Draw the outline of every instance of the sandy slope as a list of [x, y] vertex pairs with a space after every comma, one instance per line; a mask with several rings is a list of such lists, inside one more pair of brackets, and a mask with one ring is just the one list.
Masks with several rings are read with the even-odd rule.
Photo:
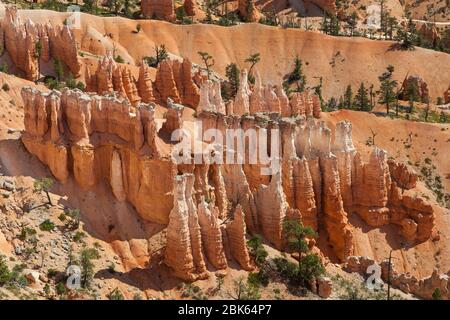
[[[379, 86], [378, 76], [383, 72], [388, 64], [395, 65], [395, 78], [401, 82], [407, 73], [420, 75], [427, 83], [433, 98], [443, 95], [450, 82], [450, 55], [426, 49], [418, 48], [413, 51], [401, 51], [393, 49], [393, 42], [371, 40], [360, 38], [333, 37], [313, 32], [306, 32], [294, 29], [283, 29], [256, 24], [246, 24], [227, 28], [218, 26], [197, 24], [191, 25], [177, 25], [159, 21], [142, 20], [138, 21], [115, 17], [105, 18], [83, 14], [81, 20], [82, 30], [78, 30], [76, 34], [82, 50], [101, 55], [108, 50], [112, 51], [115, 43], [116, 54], [120, 54], [128, 63], [138, 64], [143, 56], [154, 55], [154, 44], [165, 44], [170, 53], [188, 57], [195, 63], [202, 64], [197, 51], [208, 51], [215, 59], [214, 70], [223, 74], [227, 64], [234, 62], [241, 67], [247, 66], [244, 61], [251, 53], [260, 52], [262, 59], [258, 65], [258, 69], [264, 81], [278, 82], [293, 66], [293, 60], [297, 54], [302, 59], [309, 86], [316, 86], [319, 82], [319, 77], [323, 77], [323, 89], [325, 98], [342, 95], [346, 86], [351, 83], [355, 87], [362, 82]], [[68, 14], [39, 10], [24, 10], [20, 14], [35, 21], [45, 22], [50, 21], [55, 24], [63, 22]], [[134, 33], [138, 22], [142, 27], [141, 33]], [[109, 32], [113, 38], [108, 37]]]

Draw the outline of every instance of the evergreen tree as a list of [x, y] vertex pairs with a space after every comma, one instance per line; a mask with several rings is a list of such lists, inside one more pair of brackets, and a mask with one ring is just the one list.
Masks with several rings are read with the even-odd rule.
[[395, 90], [397, 87], [397, 81], [392, 79], [394, 68], [392, 65], [388, 65], [386, 73], [385, 71], [380, 77], [379, 75], [380, 87], [380, 96], [378, 102], [386, 105], [386, 109], [387, 115], [389, 115], [391, 103], [396, 100], [396, 95]]
[[48, 204], [53, 205], [51, 199], [49, 192], [54, 183], [54, 181], [52, 178], [44, 177], [44, 178], [37, 180], [34, 181], [34, 190], [38, 192], [40, 192], [44, 191], [47, 197], [48, 203]]
[[81, 251], [81, 252], [79, 260], [80, 266], [82, 273], [82, 284], [83, 288], [90, 288], [90, 285], [93, 278], [94, 272], [94, 264], [92, 261], [100, 258], [100, 254], [99, 253], [96, 249], [92, 248], [86, 248]]
[[348, 85], [345, 91], [344, 96], [344, 108], [348, 109], [352, 109], [353, 107], [353, 92], [351, 86], [352, 85]]
[[442, 123], [446, 123], [447, 121], [447, 117], [443, 110], [441, 110], [440, 115], [439, 121]]
[[326, 111], [332, 111], [336, 110], [338, 106], [337, 103], [336, 99], [333, 97], [331, 97], [328, 102], [327, 105]]
[[426, 123], [428, 120], [429, 113], [430, 109], [430, 103], [429, 98], [426, 98], [424, 102], [426, 103], [426, 108], [424, 110], [424, 119]]
[[374, 86], [372, 83], [369, 89], [370, 103], [370, 109], [372, 110], [375, 106], [374, 99], [376, 96], [376, 94], [374, 90]]
[[254, 259], [255, 264], [258, 266], [262, 266], [266, 260], [266, 259], [268, 255], [267, 251], [265, 250], [262, 244], [262, 238], [260, 235], [256, 235], [251, 238], [251, 239], [247, 241], [247, 248], [248, 246], [250, 256]]
[[205, 68], [207, 72], [207, 75], [208, 79], [210, 78], [211, 68], [215, 63], [215, 61], [213, 57], [208, 53], [199, 51], [198, 53], [201, 57], [205, 65]]
[[283, 223], [283, 227], [286, 241], [290, 249], [294, 251], [298, 254], [298, 267], [295, 271], [297, 280], [299, 284], [304, 285], [308, 283], [313, 279], [321, 275], [324, 271], [320, 258], [315, 254], [308, 253], [309, 249], [306, 237], [317, 237], [316, 232], [310, 227], [304, 227], [301, 222], [294, 220], [288, 220]]
[[85, 0], [83, 1], [84, 5], [84, 6], [88, 12], [92, 13], [94, 8], [96, 5], [96, 1], [94, 0]]
[[255, 82], [255, 78], [253, 74], [253, 69], [256, 64], [261, 60], [261, 58], [259, 53], [256, 53], [251, 55], [244, 61], [251, 64], [249, 70], [248, 75], [248, 79], [250, 83], [254, 84]]
[[144, 57], [144, 59], [149, 66], [156, 68], [161, 62], [165, 60], [169, 57], [166, 49], [164, 44], [160, 44], [162, 45], [155, 45], [154, 49], [156, 54], [155, 56], [147, 57], [149, 56]]
[[288, 219], [284, 221], [283, 226], [287, 243], [290, 249], [298, 253], [299, 257], [299, 261], [302, 259], [302, 254], [308, 251], [308, 244], [306, 240], [307, 237], [317, 237], [317, 235], [313, 229], [309, 226], [305, 227], [297, 220]]
[[341, 96], [340, 95], [339, 100], [337, 107], [339, 109], [344, 109], [345, 106], [343, 97]]
[[396, 30], [398, 27], [398, 22], [397, 18], [390, 16], [388, 17], [387, 26], [387, 35], [390, 40], [394, 39], [393, 38], [394, 30]]
[[326, 11], [324, 14], [322, 23], [320, 29], [321, 29], [323, 33], [328, 34], [330, 33], [330, 23], [328, 18], [328, 14]]
[[350, 30], [350, 36], [352, 36], [354, 35], [354, 31], [357, 25], [358, 20], [356, 12], [353, 12], [347, 19], [347, 23]]
[[123, 12], [126, 17], [131, 18], [133, 15], [133, 9], [135, 9], [137, 5], [138, 4], [134, 1], [136, 0], [123, 0]]
[[298, 271], [298, 276], [300, 284], [304, 285], [309, 284], [311, 280], [317, 278], [325, 272], [325, 270], [322, 264], [320, 257], [316, 254], [312, 253], [308, 253], [307, 255], [302, 258], [299, 262]]
[[235, 63], [232, 63], [226, 66], [226, 78], [227, 76], [230, 92], [230, 98], [234, 98], [236, 95], [239, 87], [240, 79], [240, 73], [239, 69]]
[[414, 48], [414, 44], [416, 41], [416, 31], [412, 19], [410, 18], [407, 25], [405, 26], [400, 26], [397, 31], [397, 37], [396, 39], [400, 44], [402, 48], [407, 50], [412, 49]]
[[296, 87], [297, 87], [295, 91], [299, 92], [303, 92], [305, 90], [306, 82], [306, 78], [304, 74], [303, 73], [302, 61], [297, 55], [294, 62], [294, 70], [289, 75], [287, 80], [289, 85], [296, 83]]
[[368, 89], [366, 88], [365, 87], [363, 82], [361, 82], [360, 86], [357, 91], [357, 93], [355, 97], [355, 104], [356, 110], [363, 111], [370, 111], [371, 107], [368, 95]]
[[330, 25], [330, 34], [334, 36], [339, 36], [340, 32], [340, 21], [337, 16], [338, 15], [333, 15], [331, 16]]
[[34, 56], [37, 60], [37, 64], [38, 68], [37, 73], [37, 78], [35, 82], [37, 83], [38, 80], [40, 76], [41, 68], [41, 64], [40, 60], [42, 53], [42, 43], [40, 39], [36, 42], [35, 47], [35, 51]]
[[407, 88], [407, 92], [406, 94], [408, 99], [409, 105], [409, 112], [411, 115], [414, 109], [414, 102], [419, 100], [419, 89], [417, 84], [412, 81], [410, 83], [409, 81]]
[[59, 59], [55, 59], [54, 62], [54, 67], [56, 75], [58, 81], [61, 81], [64, 75], [64, 70], [61, 61]]
[[321, 76], [319, 79], [319, 84], [317, 86], [313, 87], [314, 92], [318, 95], [320, 100], [321, 106], [322, 109], [324, 106], [322, 92], [323, 83], [323, 79]]

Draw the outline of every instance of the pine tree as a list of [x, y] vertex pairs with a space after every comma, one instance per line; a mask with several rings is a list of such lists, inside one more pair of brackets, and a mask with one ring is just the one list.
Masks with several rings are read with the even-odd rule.
[[249, 69], [248, 78], [249, 82], [253, 84], [255, 83], [255, 78], [253, 74], [253, 69], [256, 64], [261, 60], [260, 54], [258, 53], [256, 53], [251, 55], [244, 61], [251, 64]]
[[379, 75], [380, 87], [380, 96], [378, 102], [386, 105], [386, 111], [387, 115], [389, 115], [391, 103], [396, 100], [396, 95], [395, 90], [397, 87], [397, 81], [392, 79], [394, 68], [392, 65], [388, 65], [386, 73], [385, 71], [380, 77]]
[[374, 90], [374, 86], [372, 83], [369, 89], [370, 103], [370, 109], [372, 110], [374, 107], [375, 106], [374, 99], [376, 95], [375, 91]]
[[412, 81], [408, 83], [407, 90], [407, 96], [409, 104], [409, 112], [411, 115], [414, 109], [414, 102], [419, 100], [419, 92], [418, 85]]
[[319, 80], [319, 84], [317, 86], [313, 87], [314, 92], [319, 96], [321, 107], [323, 110], [324, 104], [324, 102], [322, 94], [323, 82], [323, 77], [320, 77]]
[[353, 105], [353, 92], [351, 86], [352, 85], [348, 85], [344, 94], [344, 108], [348, 109], [352, 109]]
[[38, 40], [35, 45], [35, 51], [34, 56], [37, 60], [37, 79], [35, 80], [36, 84], [40, 76], [41, 70], [41, 64], [40, 60], [42, 53], [42, 44], [41, 40]]
[[354, 35], [354, 31], [357, 25], [358, 20], [356, 12], [353, 12], [347, 19], [347, 23], [350, 29], [350, 36], [352, 36]]
[[89, 288], [91, 284], [94, 274], [94, 264], [92, 261], [100, 258], [100, 254], [99, 253], [96, 249], [92, 248], [86, 248], [81, 251], [81, 253], [79, 259], [79, 261], [82, 273], [82, 284], [83, 288]]
[[240, 79], [240, 73], [239, 69], [235, 63], [232, 63], [226, 66], [226, 77], [228, 78], [228, 82], [230, 90], [230, 98], [234, 98], [236, 95], [239, 87]]
[[424, 111], [424, 119], [426, 123], [428, 120], [429, 113], [430, 109], [430, 103], [429, 98], [426, 98], [425, 104], [426, 102], [426, 107]]
[[314, 238], [318, 236], [310, 226], [304, 227], [302, 223], [292, 219], [284, 220], [283, 227], [285, 233], [286, 241], [290, 249], [296, 252], [299, 256], [299, 263], [301, 260], [302, 254], [307, 252], [309, 248], [308, 249], [308, 244], [306, 240], [307, 237], [312, 237]]
[[325, 34], [329, 34], [330, 30], [330, 24], [328, 19], [328, 15], [327, 12], [325, 12], [323, 17], [322, 26], [321, 24], [321, 29]]
[[343, 97], [341, 96], [340, 95], [339, 100], [337, 107], [339, 109], [344, 109], [345, 106]]
[[303, 73], [302, 61], [297, 55], [294, 62], [294, 70], [289, 74], [288, 81], [289, 85], [294, 83], [297, 85], [297, 89], [295, 91], [299, 92], [303, 92], [305, 90], [306, 82], [306, 78], [304, 74]]
[[327, 105], [326, 111], [333, 111], [337, 109], [337, 102], [335, 98], [333, 97], [332, 97], [328, 100]]
[[54, 67], [56, 75], [58, 81], [61, 81], [64, 75], [64, 70], [61, 61], [59, 59], [55, 59], [54, 62]]
[[393, 38], [394, 30], [397, 29], [398, 25], [398, 21], [397, 18], [390, 16], [389, 18], [388, 16], [387, 27], [388, 31], [387, 32], [388, 37], [391, 41]]
[[338, 15], [333, 15], [332, 17], [331, 15], [330, 28], [330, 34], [334, 36], [339, 36], [340, 32], [340, 21], [337, 16]]
[[207, 76], [209, 80], [210, 78], [211, 68], [215, 63], [215, 61], [213, 57], [208, 53], [199, 51], [198, 53], [201, 57], [205, 65], [205, 68], [207, 72]]
[[363, 82], [362, 81], [355, 97], [355, 104], [356, 110], [363, 111], [369, 111], [372, 109], [371, 108], [368, 95], [368, 89], [366, 88], [365, 87]]

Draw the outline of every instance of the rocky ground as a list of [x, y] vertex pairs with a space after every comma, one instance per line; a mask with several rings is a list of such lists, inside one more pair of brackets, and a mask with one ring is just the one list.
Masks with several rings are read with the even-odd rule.
[[[21, 276], [14, 282], [0, 288], [0, 299], [108, 299], [109, 294], [117, 287], [126, 299], [231, 299], [235, 296], [233, 279], [246, 274], [241, 271], [232, 269], [225, 273], [224, 282], [219, 284], [216, 276], [211, 275], [211, 279], [196, 282], [192, 284], [179, 282], [173, 289], [161, 291], [144, 287], [148, 280], [143, 283], [138, 282], [143, 275], [137, 276], [123, 271], [121, 260], [114, 252], [109, 244], [102, 241], [85, 231], [83, 222], [76, 230], [67, 230], [68, 217], [62, 222], [62, 217], [71, 209], [60, 204], [62, 199], [58, 195], [50, 193], [51, 201], [56, 205], [50, 205], [44, 192], [35, 192], [33, 184], [36, 180], [29, 177], [13, 177], [5, 175], [4, 169], [0, 169], [0, 211], [0, 249], [9, 268], [17, 267]], [[329, 299], [386, 299], [386, 286], [377, 290], [368, 289], [365, 284], [365, 279], [357, 274], [344, 272], [339, 265], [327, 264], [327, 276], [332, 280], [332, 290]], [[72, 260], [78, 259], [81, 251], [86, 248], [96, 248], [100, 255], [94, 262], [94, 271], [95, 275], [89, 290], [62, 292], [58, 283], [65, 281], [65, 273]], [[261, 299], [322, 299], [317, 295], [311, 292], [300, 293], [293, 291], [282, 282], [274, 281], [262, 290]], [[413, 297], [393, 288], [393, 299], [412, 299]], [[51, 230], [41, 230], [43, 221], [50, 221], [55, 225]], [[268, 246], [269, 258], [280, 256], [279, 252]]]

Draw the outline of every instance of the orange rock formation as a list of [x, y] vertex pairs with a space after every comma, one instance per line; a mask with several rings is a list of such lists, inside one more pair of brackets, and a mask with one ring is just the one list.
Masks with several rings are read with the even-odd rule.
[[168, 21], [172, 21], [175, 19], [175, 15], [174, 4], [172, 0], [141, 0], [141, 10], [144, 17], [154, 19], [152, 18], [159, 19]]
[[[40, 77], [39, 63], [38, 58], [47, 63], [51, 58], [58, 59], [66, 65], [74, 77], [79, 76], [81, 65], [78, 55], [77, 43], [71, 29], [67, 25], [55, 27], [49, 24], [42, 25], [33, 23], [29, 18], [24, 23], [18, 14], [16, 7], [6, 6], [5, 13], [1, 26], [2, 31], [0, 40], [4, 43], [4, 48], [9, 55], [15, 66], [24, 73], [26, 78], [33, 81]], [[40, 59], [36, 55], [36, 45], [40, 42]]]
[[[338, 260], [343, 261], [353, 254], [353, 237], [347, 214], [354, 212], [370, 225], [376, 227], [388, 224], [398, 225], [399, 234], [410, 242], [421, 242], [430, 238], [434, 222], [433, 207], [415, 191], [416, 174], [405, 166], [388, 160], [385, 151], [375, 147], [366, 163], [352, 143], [351, 123], [345, 121], [338, 123], [332, 140], [332, 132], [324, 123], [311, 117], [282, 118], [280, 112], [250, 116], [227, 115], [217, 111], [218, 102], [210, 92], [214, 85], [206, 80], [201, 89], [200, 105], [210, 104], [212, 110], [199, 109], [196, 118], [202, 122], [203, 130], [216, 129], [224, 135], [227, 129], [280, 129], [281, 151], [281, 170], [269, 176], [260, 173], [264, 166], [259, 164], [176, 164], [169, 156], [161, 157], [160, 138], [170, 136], [173, 131], [185, 127], [183, 116], [184, 107], [168, 98], [164, 124], [158, 132], [155, 117], [155, 105], [138, 102], [134, 106], [125, 98], [113, 93], [100, 96], [75, 90], [54, 91], [48, 94], [26, 87], [22, 90], [25, 115], [25, 131], [22, 140], [26, 148], [48, 166], [57, 179], [64, 182], [71, 174], [82, 188], [93, 188], [102, 178], [109, 183], [115, 197], [120, 201], [129, 201], [144, 219], [168, 225], [166, 264], [172, 268], [176, 275], [188, 280], [204, 277], [205, 258], [217, 269], [225, 269], [232, 256], [244, 269], [249, 270], [252, 266], [245, 244], [245, 232], [260, 233], [277, 248], [283, 249], [284, 243], [283, 223], [285, 219], [295, 219], [325, 235]], [[241, 85], [241, 93], [252, 93], [245, 85]], [[224, 220], [231, 221], [221, 228]], [[203, 143], [208, 144], [212, 142], [205, 138]]]

